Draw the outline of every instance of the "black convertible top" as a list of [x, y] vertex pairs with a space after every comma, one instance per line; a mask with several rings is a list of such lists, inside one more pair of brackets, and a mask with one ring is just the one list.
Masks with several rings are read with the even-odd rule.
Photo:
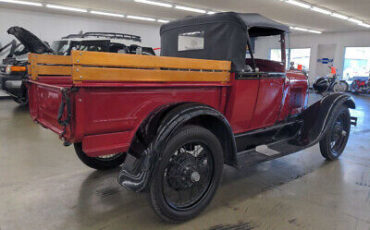
[[[249, 30], [255, 28], [259, 28], [259, 30], [269, 30], [269, 33], [266, 33], [265, 36], [276, 35], [282, 32], [289, 32], [289, 26], [279, 23], [263, 16], [259, 14], [253, 13], [246, 13], [226, 12], [209, 15], [205, 15], [194, 17], [188, 17], [184, 19], [178, 20], [162, 25], [160, 31], [161, 34], [169, 30], [181, 27], [191, 26], [198, 25], [207, 24], [222, 23], [235, 23], [241, 26], [242, 30]], [[263, 33], [259, 34], [250, 34], [251, 37], [258, 36], [263, 36]]]
[[241, 71], [245, 69], [246, 48], [248, 43], [249, 38], [264, 36], [270, 36], [283, 34], [289, 31], [289, 27], [283, 24], [274, 21], [258, 14], [226, 12], [209, 15], [205, 15], [189, 17], [162, 25], [160, 30], [161, 40], [161, 55], [165, 56], [182, 57], [217, 60], [228, 60], [232, 61], [232, 67], [233, 71]]

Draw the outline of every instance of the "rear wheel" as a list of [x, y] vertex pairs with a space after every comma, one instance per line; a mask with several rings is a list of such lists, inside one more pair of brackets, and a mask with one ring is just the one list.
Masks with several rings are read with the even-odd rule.
[[122, 164], [125, 159], [126, 155], [125, 153], [120, 153], [108, 155], [97, 157], [91, 157], [87, 156], [85, 152], [83, 152], [81, 143], [77, 143], [75, 144], [74, 145], [75, 151], [80, 160], [86, 165], [92, 168], [99, 170], [106, 170], [114, 168]]
[[188, 126], [181, 129], [168, 143], [154, 171], [150, 187], [150, 197], [153, 209], [162, 219], [172, 222], [179, 222], [188, 220], [194, 217], [204, 210], [212, 199], [215, 193], [220, 181], [223, 169], [223, 151], [220, 143], [215, 135], [207, 129], [196, 126]]
[[337, 109], [334, 113], [330, 121], [329, 125], [329, 129], [324, 137], [320, 142], [320, 149], [322, 156], [328, 160], [334, 160], [338, 158], [343, 152], [348, 140], [350, 132], [350, 126], [351, 126], [349, 109], [343, 105]]

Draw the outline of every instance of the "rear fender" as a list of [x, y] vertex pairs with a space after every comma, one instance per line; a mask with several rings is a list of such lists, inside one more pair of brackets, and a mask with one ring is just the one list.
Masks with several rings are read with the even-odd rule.
[[317, 143], [325, 134], [328, 128], [329, 118], [332, 116], [335, 109], [342, 105], [344, 105], [351, 109], [355, 109], [355, 103], [352, 97], [342, 93], [334, 93], [336, 94], [331, 94], [323, 98], [319, 101], [308, 107], [300, 116], [304, 123], [302, 129], [298, 138], [295, 144], [303, 146], [312, 145]]
[[[236, 146], [234, 137], [230, 125], [224, 116], [216, 110], [208, 106], [194, 103], [185, 103], [170, 109], [161, 120], [154, 138], [148, 145], [139, 158], [133, 156], [129, 153], [118, 178], [118, 182], [123, 186], [127, 188], [138, 192], [146, 189], [150, 181], [153, 169], [156, 167], [161, 156], [161, 153], [170, 139], [176, 132], [180, 128], [188, 124], [197, 124], [201, 125], [199, 121], [204, 119], [198, 119], [206, 116], [210, 120], [218, 121], [224, 130], [222, 134], [215, 136], [221, 137], [226, 140], [222, 144], [224, 149], [224, 153], [227, 153], [226, 160], [231, 164], [235, 163]], [[150, 119], [155, 121], [155, 116]], [[145, 126], [150, 127], [150, 123]], [[215, 128], [211, 131], [215, 132]]]

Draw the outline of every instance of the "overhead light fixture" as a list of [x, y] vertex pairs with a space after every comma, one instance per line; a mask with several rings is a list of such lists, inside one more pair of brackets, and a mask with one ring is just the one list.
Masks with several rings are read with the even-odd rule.
[[358, 25], [368, 28], [370, 28], [370, 24], [362, 23], [361, 23]]
[[205, 10], [189, 7], [183, 6], [177, 5], [176, 4], [175, 8], [181, 10], [193, 12], [200, 13], [206, 13], [206, 12]]
[[308, 30], [308, 32], [318, 34], [322, 34], [322, 32], [321, 31], [313, 30]]
[[349, 18], [348, 21], [358, 24], [363, 24], [363, 21], [352, 18]]
[[162, 23], [168, 23], [169, 21], [170, 20], [158, 19], [157, 18], [157, 22]]
[[318, 34], [322, 34], [322, 32], [317, 30], [312, 30], [300, 27], [292, 27], [291, 25], [290, 29], [293, 30], [312, 33]]
[[64, 6], [57, 5], [51, 4], [47, 4], [46, 7], [49, 8], [61, 10], [70, 11], [77, 12], [86, 13], [87, 11], [86, 9], [76, 8]]
[[332, 13], [332, 12], [328, 10], [317, 7], [312, 7], [311, 10], [313, 10], [313, 11], [327, 15], [333, 14]]
[[334, 17], [345, 20], [349, 19], [349, 17], [341, 14], [336, 13], [332, 13], [331, 16]]
[[104, 16], [117, 17], [123, 18], [125, 16], [122, 14], [118, 14], [105, 12], [97, 11], [90, 11], [91, 14], [102, 15]]
[[34, 2], [25, 1], [13, 0], [0, 0], [0, 2], [7, 3], [18, 4], [23, 5], [36, 6], [41, 7], [42, 5], [42, 3]]
[[208, 11], [207, 14], [211, 15], [217, 13], [213, 11]]
[[303, 28], [299, 27], [291, 27], [292, 30], [294, 30], [308, 32], [308, 29]]
[[134, 0], [135, 2], [140, 3], [152, 5], [157, 6], [169, 8], [172, 8], [173, 6], [172, 4], [160, 2], [155, 1], [143, 0]]
[[132, 19], [146, 21], [155, 21], [155, 19], [153, 18], [138, 16], [131, 15], [127, 15], [127, 17], [125, 18]]
[[287, 3], [298, 6], [304, 8], [308, 9], [311, 8], [311, 5], [301, 2], [293, 0], [287, 0], [286, 3]]

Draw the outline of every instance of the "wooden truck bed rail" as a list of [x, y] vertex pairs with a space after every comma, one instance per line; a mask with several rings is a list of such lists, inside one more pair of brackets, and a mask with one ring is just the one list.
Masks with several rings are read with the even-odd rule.
[[28, 74], [32, 80], [36, 80], [40, 77], [45, 76], [72, 76], [72, 60], [70, 56], [51, 55], [41, 54], [34, 54], [30, 53], [28, 60], [30, 64], [28, 66]]
[[92, 81], [91, 82], [166, 82], [187, 82], [191, 81], [200, 82], [228, 82], [230, 79], [231, 61], [222, 61], [182, 58], [124, 54], [98, 52], [82, 51], [72, 51], [70, 56], [47, 55], [29, 54], [29, 73], [32, 80], [36, 80], [40, 77], [47, 76], [70, 76], [75, 83]]

